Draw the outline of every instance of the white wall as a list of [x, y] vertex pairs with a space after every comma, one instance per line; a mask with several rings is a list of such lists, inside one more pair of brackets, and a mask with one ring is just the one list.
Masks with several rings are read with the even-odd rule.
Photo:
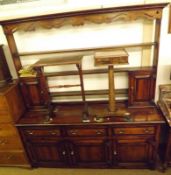
[[168, 33], [169, 15], [169, 7], [166, 7], [163, 12], [163, 16], [161, 30], [160, 44], [159, 57], [158, 69], [157, 78], [156, 94], [155, 97], [156, 101], [158, 99], [159, 91], [159, 85], [164, 84], [171, 84], [170, 76], [171, 72], [171, 38], [171, 34]]
[[[77, 27], [65, 26], [59, 29], [45, 30], [42, 29], [35, 32], [20, 32], [15, 34], [16, 39], [18, 48], [20, 52], [25, 51], [34, 51], [64, 49], [78, 48], [82, 48], [94, 46], [107, 46], [116, 45], [120, 44], [133, 42], [134, 43], [138, 43], [143, 41], [143, 26], [142, 21], [131, 22], [133, 23], [114, 22], [108, 25], [104, 24], [97, 25], [93, 24], [86, 24], [83, 26]], [[122, 5], [129, 4], [127, 5], [143, 4], [144, 0], [96, 0], [86, 1], [76, 0], [63, 0], [59, 1], [52, 1], [52, 4], [46, 1], [36, 2], [32, 2], [20, 5], [20, 12], [18, 9], [18, 5], [13, 5], [0, 7], [0, 20], [3, 19], [15, 18], [23, 16], [27, 16], [39, 14], [45, 14], [82, 9], [100, 8], [112, 6]], [[159, 58], [159, 63], [157, 83], [156, 90], [156, 101], [158, 96], [158, 84], [170, 83], [169, 76], [171, 66], [170, 52], [169, 45], [171, 41], [170, 34], [167, 33], [168, 15], [168, 8], [165, 8], [163, 16], [161, 34], [161, 42]], [[84, 75], [85, 83], [85, 90], [96, 89], [108, 89], [107, 75]], [[137, 66], [141, 64], [141, 49], [127, 49], [129, 56], [129, 66]], [[128, 84], [127, 78], [125, 74], [118, 74], [115, 76], [116, 84], [116, 88], [126, 88]], [[74, 77], [68, 77], [64, 80], [59, 76], [56, 82], [53, 78], [49, 80], [49, 84], [56, 84], [57, 81], [60, 84], [71, 84]], [[22, 64], [25, 65], [31, 64], [43, 56], [34, 56], [30, 57], [21, 57]], [[83, 60], [83, 65], [84, 69], [94, 68], [92, 56], [86, 56]], [[6, 53], [8, 57], [8, 62], [14, 78], [16, 77], [15, 69], [14, 69], [8, 49], [6, 49]], [[7, 44], [6, 40], [3, 34], [2, 29], [0, 29], [0, 44]], [[158, 1], [146, 0], [145, 2], [167, 2], [165, 1]], [[52, 89], [52, 91], [56, 91], [58, 89]], [[64, 89], [59, 89], [61, 91], [66, 90]], [[77, 88], [73, 88], [73, 90], [77, 90]], [[57, 70], [62, 69], [58, 67]], [[151, 38], [148, 40], [151, 41]], [[50, 71], [50, 69], [46, 71]]]

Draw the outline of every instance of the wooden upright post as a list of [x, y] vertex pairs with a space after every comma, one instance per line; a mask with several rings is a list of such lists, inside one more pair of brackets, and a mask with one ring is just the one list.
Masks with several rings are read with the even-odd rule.
[[113, 65], [109, 65], [108, 68], [108, 74], [109, 88], [109, 113], [111, 113], [115, 112], [116, 108], [115, 99], [115, 92], [114, 87], [115, 89], [114, 78], [114, 72]]

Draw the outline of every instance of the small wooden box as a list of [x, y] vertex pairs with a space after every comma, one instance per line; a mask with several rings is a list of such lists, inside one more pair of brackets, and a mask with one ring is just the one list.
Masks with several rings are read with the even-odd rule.
[[109, 50], [96, 52], [94, 57], [95, 61], [95, 66], [109, 65], [122, 64], [128, 64], [128, 53], [123, 49], [119, 49], [121, 50]]

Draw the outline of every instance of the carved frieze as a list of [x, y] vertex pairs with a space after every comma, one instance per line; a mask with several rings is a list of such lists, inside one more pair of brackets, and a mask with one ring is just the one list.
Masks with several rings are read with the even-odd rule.
[[157, 19], [161, 19], [162, 15], [162, 10], [160, 9], [156, 9], [154, 10], [146, 10], [128, 11], [111, 13], [95, 14], [85, 15], [87, 14], [81, 15], [77, 15], [75, 16], [51, 19], [44, 19], [36, 21], [29, 21], [12, 24], [8, 25], [8, 29], [13, 33], [20, 30], [25, 31], [33, 31], [37, 29], [38, 28], [50, 29], [53, 28], [59, 28], [65, 25], [78, 26], [83, 25], [86, 23], [92, 23], [96, 24], [109, 23], [120, 20], [129, 21], [131, 21], [139, 19], [145, 19], [150, 20]]

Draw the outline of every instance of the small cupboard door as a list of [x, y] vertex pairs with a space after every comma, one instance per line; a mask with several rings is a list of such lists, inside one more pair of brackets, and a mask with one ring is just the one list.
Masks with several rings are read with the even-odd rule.
[[63, 144], [63, 142], [43, 142], [45, 143], [41, 142], [37, 141], [38, 142], [33, 141], [35, 142], [31, 142], [27, 143], [27, 150], [29, 150], [29, 156], [32, 162], [32, 165], [35, 166], [52, 167], [62, 167], [66, 166], [68, 162], [67, 159], [67, 154], [65, 148], [65, 147]]
[[82, 167], [108, 167], [111, 162], [110, 159], [110, 143], [102, 139], [87, 139], [83, 138], [85, 139], [77, 139], [70, 141], [72, 142], [72, 146], [69, 148], [70, 150], [71, 163], [75, 166]]
[[122, 139], [118, 139], [114, 141], [113, 142], [113, 161], [116, 166], [123, 167], [150, 167], [152, 162], [153, 164], [154, 162], [153, 158], [154, 152], [154, 150], [148, 139], [142, 138], [137, 139], [139, 138], [133, 139], [135, 138], [128, 139], [124, 138]]
[[21, 78], [20, 79], [20, 83], [21, 89], [24, 99], [26, 105], [29, 110], [39, 109], [42, 108], [46, 108], [46, 107], [48, 103], [49, 102], [45, 99], [44, 95], [44, 91], [41, 89], [39, 79], [36, 77], [23, 77]]
[[155, 84], [155, 74], [153, 69], [149, 69], [151, 70], [132, 71], [129, 72], [129, 95], [128, 102], [130, 106], [133, 105], [146, 105], [152, 103], [154, 98]]

